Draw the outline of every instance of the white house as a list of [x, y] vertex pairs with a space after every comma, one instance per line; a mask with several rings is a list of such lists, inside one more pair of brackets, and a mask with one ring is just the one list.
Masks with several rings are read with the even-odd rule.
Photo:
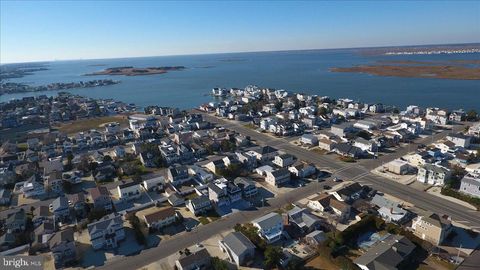
[[97, 250], [103, 248], [115, 248], [118, 246], [118, 242], [125, 239], [125, 235], [122, 216], [119, 214], [113, 213], [103, 217], [99, 220], [95, 222], [88, 224], [87, 228], [89, 233], [90, 239], [93, 249]]
[[155, 191], [160, 190], [162, 189], [164, 184], [165, 184], [165, 178], [162, 176], [158, 176], [156, 177], [144, 180], [143, 182], [143, 186], [146, 190], [151, 191]]
[[137, 212], [137, 216], [145, 221], [145, 223], [149, 229], [150, 228], [159, 229], [168, 226], [172, 224], [177, 220], [178, 216], [178, 215], [173, 207], [169, 206], [169, 207], [158, 208], [148, 212], [149, 213], [140, 213], [143, 211]]
[[268, 242], [266, 243], [272, 243], [280, 240], [281, 236], [283, 232], [283, 221], [282, 216], [277, 213], [273, 212], [252, 221], [253, 226], [258, 227], [258, 234]]
[[284, 168], [282, 167], [287, 167], [294, 163], [294, 158], [292, 155], [288, 154], [280, 154], [282, 155], [277, 155], [272, 162], [273, 163], [278, 166]]
[[140, 183], [133, 182], [129, 182], [129, 183], [122, 184], [116, 187], [119, 195], [120, 200], [129, 200], [138, 198], [141, 196], [142, 188]]
[[432, 164], [426, 164], [418, 168], [417, 181], [427, 184], [433, 185], [442, 186], [446, 183], [444, 182], [449, 179], [451, 175], [451, 171], [448, 169], [444, 167], [438, 165]]
[[269, 184], [273, 186], [279, 186], [285, 183], [290, 181], [290, 171], [285, 168], [284, 168], [272, 171], [267, 171], [266, 174], [265, 181]]

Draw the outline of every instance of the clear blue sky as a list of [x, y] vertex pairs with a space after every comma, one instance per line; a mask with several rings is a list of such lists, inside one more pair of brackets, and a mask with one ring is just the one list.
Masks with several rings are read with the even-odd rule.
[[480, 1], [427, 1], [423, 2], [407, 1], [386, 1], [290, 2], [285, 1], [275, 2], [211, 2], [109, 1], [0, 1], [0, 63], [52, 60], [126, 57], [229, 52], [354, 47], [425, 44], [461, 43], [480, 42]]

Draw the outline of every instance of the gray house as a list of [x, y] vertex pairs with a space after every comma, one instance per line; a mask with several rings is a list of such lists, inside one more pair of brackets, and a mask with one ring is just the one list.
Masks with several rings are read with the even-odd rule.
[[51, 205], [51, 210], [54, 216], [55, 221], [63, 221], [69, 218], [70, 212], [70, 210], [68, 200], [65, 196], [61, 196], [54, 200]]
[[230, 260], [238, 266], [243, 265], [254, 258], [255, 248], [254, 244], [249, 240], [246, 236], [239, 232], [232, 232], [226, 236], [223, 240], [219, 241], [219, 246], [221, 250], [225, 252], [228, 256]]
[[49, 246], [51, 251], [54, 258], [56, 268], [62, 267], [70, 262], [75, 261], [76, 257], [76, 247], [74, 237], [74, 231], [71, 227], [64, 230], [57, 232], [50, 238], [49, 242]]
[[480, 198], [480, 173], [475, 174], [473, 173], [469, 173], [471, 174], [467, 174], [464, 178], [462, 178], [460, 187], [459, 191], [467, 194], [474, 197]]

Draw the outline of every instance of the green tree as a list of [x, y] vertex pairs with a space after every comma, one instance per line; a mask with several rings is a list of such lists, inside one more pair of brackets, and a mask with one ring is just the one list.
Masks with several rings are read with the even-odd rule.
[[264, 254], [265, 258], [265, 267], [268, 269], [275, 267], [281, 258], [281, 248], [277, 246], [268, 245], [265, 250]]
[[213, 257], [211, 261], [211, 263], [212, 269], [217, 270], [228, 270], [228, 264], [223, 260], [217, 257]]
[[473, 110], [469, 110], [466, 115], [466, 120], [469, 121], [476, 121], [478, 117], [478, 115], [476, 111], [472, 109]]

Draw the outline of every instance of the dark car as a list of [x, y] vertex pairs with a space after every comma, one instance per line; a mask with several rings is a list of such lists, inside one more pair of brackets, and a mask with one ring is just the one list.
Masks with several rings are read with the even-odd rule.
[[325, 185], [322, 187], [326, 190], [328, 190], [332, 188], [328, 185]]

